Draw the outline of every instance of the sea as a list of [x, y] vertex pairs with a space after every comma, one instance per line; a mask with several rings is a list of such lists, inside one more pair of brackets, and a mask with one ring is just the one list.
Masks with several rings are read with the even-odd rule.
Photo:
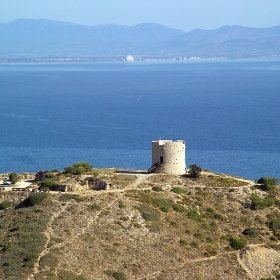
[[146, 170], [151, 166], [151, 141], [161, 139], [186, 140], [186, 165], [196, 164], [207, 170], [254, 179], [258, 179], [265, 176], [280, 178], [280, 58], [273, 59], [160, 61], [130, 62], [102, 62], [20, 63], [0, 63], [0, 173], [13, 172], [36, 172], [40, 170], [60, 170], [78, 161], [85, 161], [97, 168], [109, 168], [113, 167], [125, 169]]

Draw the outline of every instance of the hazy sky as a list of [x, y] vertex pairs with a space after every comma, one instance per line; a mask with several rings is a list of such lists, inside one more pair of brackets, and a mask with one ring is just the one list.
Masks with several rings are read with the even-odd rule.
[[0, 0], [0, 22], [5, 23], [20, 18], [25, 18], [38, 19], [43, 18], [53, 20], [64, 21], [88, 25], [107, 24], [135, 25], [143, 22], [157, 23], [187, 31], [197, 28], [210, 29], [214, 29], [224, 25], [239, 25], [251, 27], [267, 27], [280, 25], [280, 0]]

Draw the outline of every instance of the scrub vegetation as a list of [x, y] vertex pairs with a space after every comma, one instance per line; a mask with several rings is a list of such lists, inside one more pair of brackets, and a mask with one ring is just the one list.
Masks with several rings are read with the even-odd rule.
[[[207, 279], [258, 279], [272, 277], [276, 279], [275, 271], [279, 271], [280, 257], [279, 253], [280, 225], [280, 193], [276, 183], [268, 188], [245, 179], [203, 171], [197, 178], [159, 174], [125, 173], [118, 170], [98, 170], [95, 176], [85, 178], [92, 184], [97, 180], [109, 181], [111, 186], [115, 184], [119, 187], [101, 191], [92, 190], [90, 183], [87, 188], [80, 191], [73, 189], [72, 193], [53, 193], [1, 192], [0, 211], [0, 248], [1, 252], [0, 279], [74, 279], [78, 280], [91, 279]], [[262, 261], [262, 265], [253, 264], [250, 260], [256, 260], [257, 256]], [[76, 182], [83, 180], [80, 174], [72, 175]], [[42, 187], [57, 181], [47, 178]], [[67, 174], [59, 174], [59, 180], [68, 179]], [[253, 268], [249, 274], [243, 267]]]

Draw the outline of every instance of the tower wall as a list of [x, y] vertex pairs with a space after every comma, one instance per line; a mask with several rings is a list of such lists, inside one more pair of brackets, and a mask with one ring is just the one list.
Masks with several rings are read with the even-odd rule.
[[186, 169], [185, 156], [185, 141], [181, 140], [178, 140], [174, 142], [171, 140], [158, 140], [152, 142], [152, 166], [157, 166], [150, 172], [160, 173], [158, 172], [173, 174], [184, 174]]

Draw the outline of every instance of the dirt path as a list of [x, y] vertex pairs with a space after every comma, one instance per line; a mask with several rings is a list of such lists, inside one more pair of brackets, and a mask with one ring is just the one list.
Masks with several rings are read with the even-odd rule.
[[[188, 264], [206, 261], [213, 260], [221, 256], [233, 254], [237, 254], [238, 263], [240, 264], [242, 268], [246, 271], [248, 276], [250, 277], [251, 276], [251, 272], [243, 263], [241, 259], [244, 255], [242, 254], [246, 254], [246, 250], [250, 250], [250, 248], [260, 247], [265, 245], [265, 243], [262, 243], [258, 244], [252, 244], [248, 245], [244, 248], [240, 249], [242, 250], [227, 252], [222, 252], [214, 256], [208, 257], [202, 257], [194, 259], [189, 259], [184, 261], [183, 263], [176, 267], [170, 267], [163, 270], [167, 270], [176, 270], [181, 268]], [[141, 280], [146, 279], [150, 277], [155, 276], [161, 273], [163, 271], [162, 270], [160, 271], [156, 271], [150, 274], [149, 274], [136, 279], [139, 280]]]
[[32, 180], [21, 180], [19, 181], [12, 187], [17, 188], [26, 188], [30, 186], [34, 181]]
[[40, 263], [41, 258], [45, 255], [50, 251], [50, 248], [48, 246], [51, 238], [52, 228], [52, 224], [55, 219], [56, 218], [66, 209], [69, 204], [69, 202], [64, 205], [64, 206], [60, 208], [60, 210], [53, 214], [50, 218], [50, 220], [46, 229], [44, 233], [47, 238], [47, 241], [42, 252], [40, 253], [36, 262], [34, 265], [34, 270], [32, 274], [26, 279], [30, 280], [35, 280], [35, 275], [39, 273], [39, 269]]

